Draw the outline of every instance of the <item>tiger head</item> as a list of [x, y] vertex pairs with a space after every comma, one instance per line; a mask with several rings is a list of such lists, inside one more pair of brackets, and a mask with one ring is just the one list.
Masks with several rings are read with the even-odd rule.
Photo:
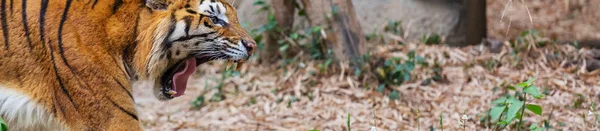
[[151, 14], [151, 19], [137, 38], [138, 43], [133, 60], [135, 70], [140, 79], [144, 79], [153, 82], [153, 90], [158, 99], [162, 100], [166, 100], [183, 95], [186, 88], [187, 81], [198, 65], [205, 63], [212, 60], [225, 60], [237, 62], [239, 66], [248, 59], [256, 47], [255, 42], [240, 25], [234, 8], [223, 0], [146, 0], [146, 5], [152, 9]]

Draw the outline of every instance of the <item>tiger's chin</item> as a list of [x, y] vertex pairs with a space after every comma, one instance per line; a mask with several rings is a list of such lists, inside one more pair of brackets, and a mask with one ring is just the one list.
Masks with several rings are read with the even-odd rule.
[[163, 74], [159, 78], [155, 80], [154, 89], [154, 93], [156, 97], [160, 100], [170, 100], [177, 97], [184, 95], [187, 87], [188, 81], [198, 66], [207, 62], [220, 59], [224, 59], [229, 61], [227, 66], [228, 70], [233, 63], [238, 63], [235, 69], [239, 70], [242, 65], [243, 65], [245, 60], [235, 60], [231, 59], [232, 57], [221, 58], [217, 58], [210, 56], [194, 56], [181, 60], [175, 64], [167, 68]]

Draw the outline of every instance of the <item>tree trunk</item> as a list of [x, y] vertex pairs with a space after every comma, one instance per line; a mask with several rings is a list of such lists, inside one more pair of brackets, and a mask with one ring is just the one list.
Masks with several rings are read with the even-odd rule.
[[318, 25], [324, 25], [328, 24], [329, 29], [326, 32], [328, 46], [333, 50], [336, 61], [355, 62], [365, 53], [366, 49], [365, 45], [366, 43], [362, 29], [358, 20], [352, 0], [303, 0], [309, 20], [313, 26]]
[[279, 50], [278, 40], [283, 39], [281, 34], [288, 34], [290, 30], [293, 26], [294, 21], [295, 5], [294, 7], [295, 0], [271, 0], [271, 4], [275, 18], [277, 22], [278, 28], [281, 30], [275, 30], [266, 32], [265, 50], [261, 54], [261, 59], [262, 63], [267, 64], [271, 64], [277, 60], [279, 56]]
[[464, 0], [465, 4], [464, 8], [466, 8], [466, 33], [466, 45], [472, 45], [479, 44], [483, 39], [487, 37], [486, 5], [486, 1], [484, 0]]

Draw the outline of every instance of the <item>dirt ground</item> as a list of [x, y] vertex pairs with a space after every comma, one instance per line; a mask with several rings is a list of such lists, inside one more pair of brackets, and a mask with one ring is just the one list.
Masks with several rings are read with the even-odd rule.
[[600, 3], [598, 0], [488, 0], [488, 25], [489, 35], [498, 39], [510, 39], [521, 34], [521, 32], [530, 29], [535, 29], [554, 39], [565, 40], [600, 39], [600, 8], [597, 8]]
[[[600, 103], [600, 71], [589, 72], [584, 69], [586, 58], [599, 57], [592, 49], [579, 49], [566, 45], [551, 45], [544, 47], [529, 47], [529, 52], [514, 53], [508, 42], [503, 44], [501, 53], [491, 53], [487, 47], [480, 45], [458, 48], [435, 45], [430, 46], [414, 42], [406, 45], [396, 45], [376, 43], [369, 44], [374, 56], [383, 57], [405, 57], [408, 50], [416, 50], [417, 55], [425, 57], [428, 63], [440, 63], [444, 82], [433, 82], [429, 85], [421, 85], [424, 79], [431, 77], [432, 66], [418, 66], [412, 74], [410, 81], [400, 86], [390, 87], [399, 92], [399, 100], [391, 100], [388, 96], [389, 92], [382, 94], [375, 90], [378, 81], [371, 79], [359, 79], [346, 72], [351, 72], [346, 65], [336, 63], [332, 65], [344, 71], [321, 75], [315, 74], [319, 62], [307, 60], [291, 64], [279, 69], [279, 63], [268, 66], [258, 64], [255, 57], [243, 68], [241, 75], [224, 80], [223, 88], [225, 100], [217, 102], [208, 102], [210, 98], [217, 93], [216, 87], [221, 77], [223, 62], [213, 62], [200, 66], [190, 82], [185, 95], [170, 101], [157, 101], [147, 83], [138, 83], [134, 88], [134, 95], [140, 118], [145, 129], [158, 131], [171, 130], [218, 130], [259, 130], [293, 130], [304, 131], [314, 129], [325, 131], [345, 131], [349, 114], [352, 130], [369, 130], [374, 128], [378, 131], [399, 130], [427, 130], [431, 128], [440, 129], [440, 115], [443, 119], [443, 127], [447, 130], [462, 130], [461, 124], [465, 124], [466, 130], [489, 130], [480, 125], [479, 119], [484, 116], [492, 101], [507, 92], [500, 86], [504, 84], [513, 84], [537, 77], [535, 84], [549, 94], [544, 99], [529, 101], [541, 105], [544, 111], [542, 116], [533, 116], [525, 120], [540, 124], [547, 119], [554, 130], [599, 130], [600, 124], [595, 122], [593, 115], [589, 115], [591, 102]], [[525, 0], [528, 4], [532, 15], [548, 13], [552, 15], [535, 16], [534, 26], [545, 32], [556, 32], [556, 37], [551, 33], [547, 37], [565, 38], [582, 38], [586, 36], [595, 36], [598, 32], [593, 25], [600, 16], [589, 17], [572, 20], [564, 20], [561, 7], [554, 6], [548, 7], [547, 3], [559, 3], [565, 1], [553, 0]], [[506, 35], [506, 22], [501, 23], [494, 12], [499, 12], [509, 0], [499, 0], [489, 3], [490, 35], [501, 38], [520, 34], [520, 29], [529, 28], [526, 22], [518, 22], [522, 19], [530, 19], [518, 10], [506, 10], [513, 21], [508, 35]], [[198, 109], [192, 109], [192, 102], [202, 95], [206, 100], [204, 106]], [[583, 15], [597, 9], [581, 8]], [[581, 102], [581, 106], [574, 106], [575, 102]], [[583, 33], [579, 32], [580, 27], [587, 31]], [[462, 116], [469, 118], [461, 123]], [[600, 113], [595, 108], [593, 113]], [[571, 25], [564, 27], [555, 25]]]
[[[599, 102], [600, 84], [599, 71], [587, 72], [577, 66], [565, 67], [569, 61], [580, 60], [590, 55], [591, 51], [587, 49], [577, 50], [573, 47], [564, 45], [536, 49], [535, 53], [524, 53], [519, 55], [534, 54], [521, 60], [516, 60], [510, 54], [511, 49], [507, 47], [501, 54], [490, 53], [486, 48], [479, 46], [460, 48], [450, 48], [442, 46], [425, 46], [421, 44], [413, 44], [408, 46], [388, 45], [377, 47], [377, 55], [403, 57], [408, 50], [417, 50], [418, 55], [426, 57], [430, 63], [437, 62], [441, 64], [444, 76], [449, 82], [435, 83], [425, 86], [421, 85], [422, 81], [430, 75], [431, 67], [420, 67], [411, 75], [413, 79], [408, 83], [392, 88], [400, 92], [400, 100], [392, 100], [374, 90], [376, 81], [362, 81], [343, 73], [323, 76], [310, 75], [317, 65], [311, 62], [287, 66], [289, 73], [283, 73], [283, 69], [278, 69], [272, 66], [261, 66], [253, 61], [249, 63], [249, 67], [242, 68], [243, 75], [225, 80], [224, 90], [226, 99], [219, 102], [207, 102], [205, 106], [199, 109], [192, 109], [191, 102], [202, 93], [207, 100], [216, 93], [215, 87], [219, 78], [222, 63], [216, 62], [209, 65], [202, 65], [195, 80], [191, 81], [185, 96], [166, 102], [157, 101], [151, 93], [151, 89], [142, 84], [134, 88], [137, 107], [144, 127], [149, 130], [309, 130], [313, 129], [338, 131], [345, 129], [348, 112], [351, 116], [351, 127], [356, 130], [367, 130], [374, 127], [380, 130], [424, 130], [430, 127], [439, 128], [439, 115], [443, 117], [444, 129], [460, 130], [460, 118], [465, 114], [469, 119], [465, 124], [468, 130], [487, 130], [479, 125], [479, 120], [489, 108], [491, 101], [502, 95], [502, 89], [495, 90], [504, 83], [513, 84], [534, 77], [538, 79], [534, 84], [551, 93], [542, 100], [529, 101], [543, 106], [544, 112], [542, 117], [535, 116], [527, 120], [538, 123], [551, 117], [550, 123], [555, 129], [568, 130], [587, 130], [598, 129], [598, 124], [592, 116], [588, 114], [591, 102]], [[487, 70], [484, 62], [491, 60], [499, 61], [498, 66]], [[573, 103], [579, 100], [583, 102], [581, 107], [574, 107]], [[545, 57], [549, 54], [558, 53], [559, 57], [555, 58]], [[513, 65], [515, 61], [519, 61], [522, 67]], [[419, 111], [418, 115], [410, 110]]]

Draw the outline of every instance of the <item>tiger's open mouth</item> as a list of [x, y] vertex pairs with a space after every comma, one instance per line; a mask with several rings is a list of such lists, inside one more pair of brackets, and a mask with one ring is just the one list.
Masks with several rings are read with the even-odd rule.
[[[184, 94], [187, 87], [187, 82], [191, 76], [195, 71], [197, 66], [212, 60], [211, 57], [201, 56], [196, 56], [194, 57], [185, 59], [171, 67], [165, 72], [161, 78], [162, 87], [161, 92], [166, 98], [171, 99], [181, 96]], [[244, 60], [237, 60], [235, 61], [229, 60], [227, 68], [234, 62], [238, 63], [236, 69], [237, 71], [244, 64]]]

